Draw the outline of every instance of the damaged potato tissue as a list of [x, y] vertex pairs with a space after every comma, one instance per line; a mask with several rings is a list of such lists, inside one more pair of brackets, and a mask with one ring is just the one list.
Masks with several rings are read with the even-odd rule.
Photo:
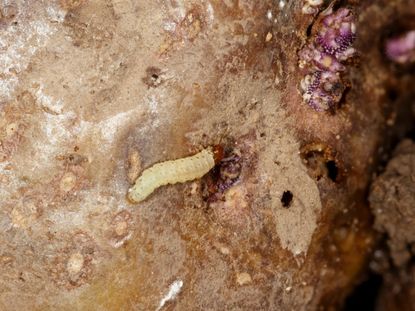
[[338, 310], [411, 311], [415, 303], [415, 174], [414, 157], [415, 121], [415, 0], [224, 0], [52, 0], [48, 1], [0, 0], [0, 311], [92, 310], [113, 311], [224, 310]]

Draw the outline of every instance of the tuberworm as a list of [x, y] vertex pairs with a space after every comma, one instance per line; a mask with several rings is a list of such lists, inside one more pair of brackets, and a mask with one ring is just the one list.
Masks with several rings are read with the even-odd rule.
[[128, 199], [133, 202], [136, 203], [143, 201], [153, 192], [159, 187], [170, 184], [182, 183], [203, 177], [206, 174], [223, 158], [223, 149], [219, 146], [209, 147], [192, 156], [158, 163], [143, 171], [140, 177], [136, 180], [135, 184], [128, 192]]

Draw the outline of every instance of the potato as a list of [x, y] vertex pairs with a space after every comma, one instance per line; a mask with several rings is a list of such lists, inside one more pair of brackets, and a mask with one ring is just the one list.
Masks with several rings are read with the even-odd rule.
[[[365, 195], [378, 158], [387, 119], [382, 109], [394, 66], [388, 67], [378, 46], [392, 14], [407, 14], [410, 9], [405, 1], [374, 1], [366, 6], [355, 0], [328, 6], [321, 1], [287, 1], [105, 0], [16, 1], [1, 1], [0, 108], [0, 242], [0, 310], [311, 310], [337, 308], [363, 274], [376, 240]], [[223, 158], [204, 176], [188, 182], [160, 187], [138, 204], [128, 203], [127, 191], [144, 170], [157, 163], [188, 157], [213, 146], [223, 147]], [[343, 43], [331, 41], [332, 35]], [[320, 57], [324, 48], [327, 58]]]

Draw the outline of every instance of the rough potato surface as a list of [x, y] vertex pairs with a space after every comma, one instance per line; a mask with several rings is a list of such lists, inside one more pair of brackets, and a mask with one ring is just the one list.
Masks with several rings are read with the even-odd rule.
[[[318, 85], [336, 93], [330, 111], [316, 111], [304, 101], [299, 87], [306, 73], [299, 67], [299, 51], [319, 34], [324, 33], [321, 12], [329, 7], [328, 1], [174, 0], [92, 0], [0, 1], [0, 310], [299, 310], [338, 309], [365, 269], [375, 241], [366, 195], [371, 175], [381, 155], [380, 149], [387, 126], [396, 122], [396, 109], [388, 95], [402, 77], [409, 91], [412, 80], [398, 73], [394, 64], [384, 62], [382, 47], [384, 31], [397, 16], [415, 15], [415, 1], [337, 1], [333, 8], [337, 17], [346, 7], [352, 11], [357, 35], [345, 45], [357, 52], [342, 61], [341, 81], [328, 79], [342, 85]], [[208, 175], [192, 182], [159, 188], [144, 202], [136, 206], [127, 202], [126, 193], [140, 172], [156, 163], [185, 157], [217, 143], [224, 147], [225, 158]]]

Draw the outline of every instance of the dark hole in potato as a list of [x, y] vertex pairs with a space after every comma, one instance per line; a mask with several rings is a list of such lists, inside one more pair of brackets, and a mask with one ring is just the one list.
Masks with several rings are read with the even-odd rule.
[[398, 98], [399, 95], [397, 90], [396, 90], [392, 88], [387, 91], [387, 93], [388, 97], [391, 102], [395, 102]]
[[337, 183], [341, 181], [345, 175], [345, 172], [340, 161], [336, 155], [336, 152], [329, 147], [323, 144], [319, 143], [313, 143], [305, 146], [301, 148], [301, 156], [304, 162], [308, 169], [309, 175], [319, 182], [323, 177], [333, 182]]
[[327, 172], [328, 177], [334, 182], [336, 182], [338, 175], [338, 168], [335, 161], [333, 160], [331, 160], [326, 162]]
[[281, 198], [281, 202], [284, 208], [289, 208], [291, 204], [293, 199], [293, 195], [292, 192], [287, 190], [288, 191], [284, 191], [282, 196]]
[[163, 77], [162, 70], [159, 68], [151, 66], [146, 69], [146, 76], [142, 79], [143, 81], [148, 87], [155, 88], [157, 87], [164, 82], [163, 79]]

